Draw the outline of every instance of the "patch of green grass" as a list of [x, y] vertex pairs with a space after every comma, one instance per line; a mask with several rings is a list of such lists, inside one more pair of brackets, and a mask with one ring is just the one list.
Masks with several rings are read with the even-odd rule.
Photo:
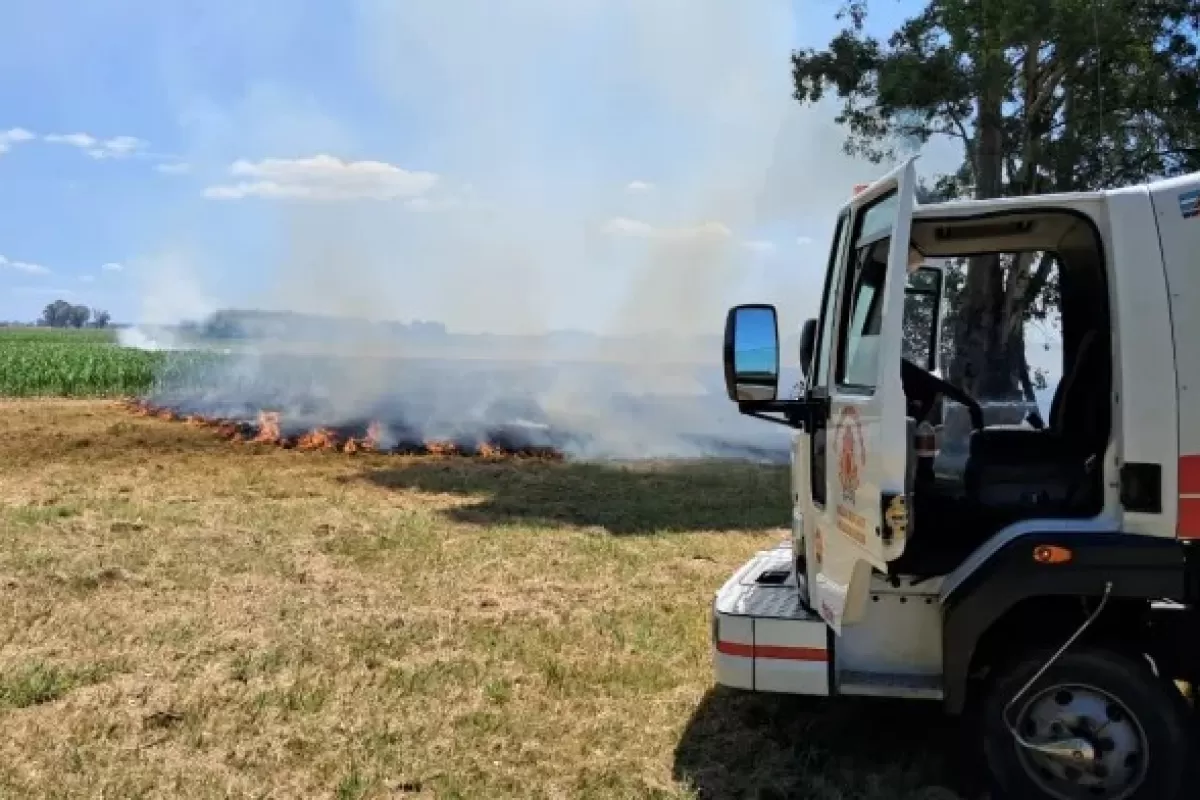
[[105, 664], [84, 668], [64, 667], [42, 661], [31, 661], [0, 672], [0, 709], [11, 708], [25, 708], [55, 702], [77, 687], [97, 683], [112, 674], [114, 668]]
[[11, 524], [22, 526], [34, 526], [66, 519], [77, 516], [81, 513], [77, 506], [66, 504], [52, 504], [44, 506], [31, 506], [0, 510], [0, 518]]
[[366, 797], [376, 781], [369, 778], [361, 772], [357, 765], [351, 765], [349, 772], [342, 778], [337, 787], [335, 793], [336, 800], [359, 800]]

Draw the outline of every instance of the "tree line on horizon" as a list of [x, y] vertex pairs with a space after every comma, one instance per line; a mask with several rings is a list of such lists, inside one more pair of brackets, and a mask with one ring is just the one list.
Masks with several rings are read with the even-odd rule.
[[104, 328], [108, 326], [111, 320], [110, 314], [105, 310], [72, 303], [60, 299], [46, 305], [38, 321], [38, 325], [57, 328]]
[[0, 322], [0, 327], [40, 327], [63, 328], [105, 328], [114, 327], [108, 311], [58, 299], [46, 305], [38, 319], [32, 322], [11, 320]]

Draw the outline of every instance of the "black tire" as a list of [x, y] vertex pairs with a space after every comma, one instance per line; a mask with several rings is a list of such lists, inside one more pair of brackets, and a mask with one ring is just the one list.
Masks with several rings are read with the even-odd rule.
[[[1082, 648], [1064, 653], [1008, 711], [1013, 726], [1029, 722], [1029, 708], [1055, 708], [1049, 703], [1082, 703], [1107, 694], [1125, 710], [1106, 704], [1105, 711], [1122, 735], [1134, 730], [1143, 747], [1143, 753], [1118, 760], [1115, 754], [1106, 760], [1140, 775], [1140, 784], [1121, 800], [1180, 800], [1192, 748], [1191, 721], [1182, 697], [1172, 684], [1154, 675], [1148, 664], [1107, 649]], [[1033, 763], [1035, 759], [1017, 743], [1002, 715], [1006, 706], [1052, 655], [1052, 650], [1032, 653], [1004, 669], [995, 677], [983, 702], [981, 723], [985, 758], [1001, 798], [1028, 800], [1061, 800], [1064, 796], [1044, 787], [1052, 780], [1034, 774], [1052, 774]], [[1077, 688], [1045, 695], [1046, 701], [1037, 699], [1049, 689], [1059, 686]], [[1103, 747], [1113, 748], [1113, 740], [1102, 735]], [[1083, 792], [1077, 796], [1112, 797], [1103, 793], [1092, 795]]]

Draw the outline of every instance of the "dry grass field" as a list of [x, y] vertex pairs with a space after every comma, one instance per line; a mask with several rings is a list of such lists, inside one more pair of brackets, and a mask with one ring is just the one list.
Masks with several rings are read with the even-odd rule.
[[712, 690], [707, 607], [717, 586], [756, 549], [779, 542], [788, 518], [786, 469], [723, 464], [618, 466], [309, 453], [225, 442], [207, 431], [130, 415], [101, 400], [0, 400], [0, 597], [0, 796], [18, 798], [784, 798], [908, 798], [918, 788], [949, 781], [946, 731], [936, 708], [753, 697]]

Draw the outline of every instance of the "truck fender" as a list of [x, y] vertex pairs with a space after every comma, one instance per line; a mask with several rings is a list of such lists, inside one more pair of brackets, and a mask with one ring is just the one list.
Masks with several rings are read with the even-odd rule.
[[983, 557], [967, 559], [964, 573], [950, 576], [942, 590], [944, 704], [950, 714], [960, 714], [965, 707], [968, 681], [977, 647], [984, 634], [1020, 602], [1039, 597], [1100, 597], [1110, 581], [1112, 598], [1183, 600], [1185, 596], [1187, 572], [1184, 549], [1179, 540], [1097, 530], [1084, 522], [1074, 531], [1056, 521], [1039, 530], [1026, 527], [999, 535], [984, 548]]

